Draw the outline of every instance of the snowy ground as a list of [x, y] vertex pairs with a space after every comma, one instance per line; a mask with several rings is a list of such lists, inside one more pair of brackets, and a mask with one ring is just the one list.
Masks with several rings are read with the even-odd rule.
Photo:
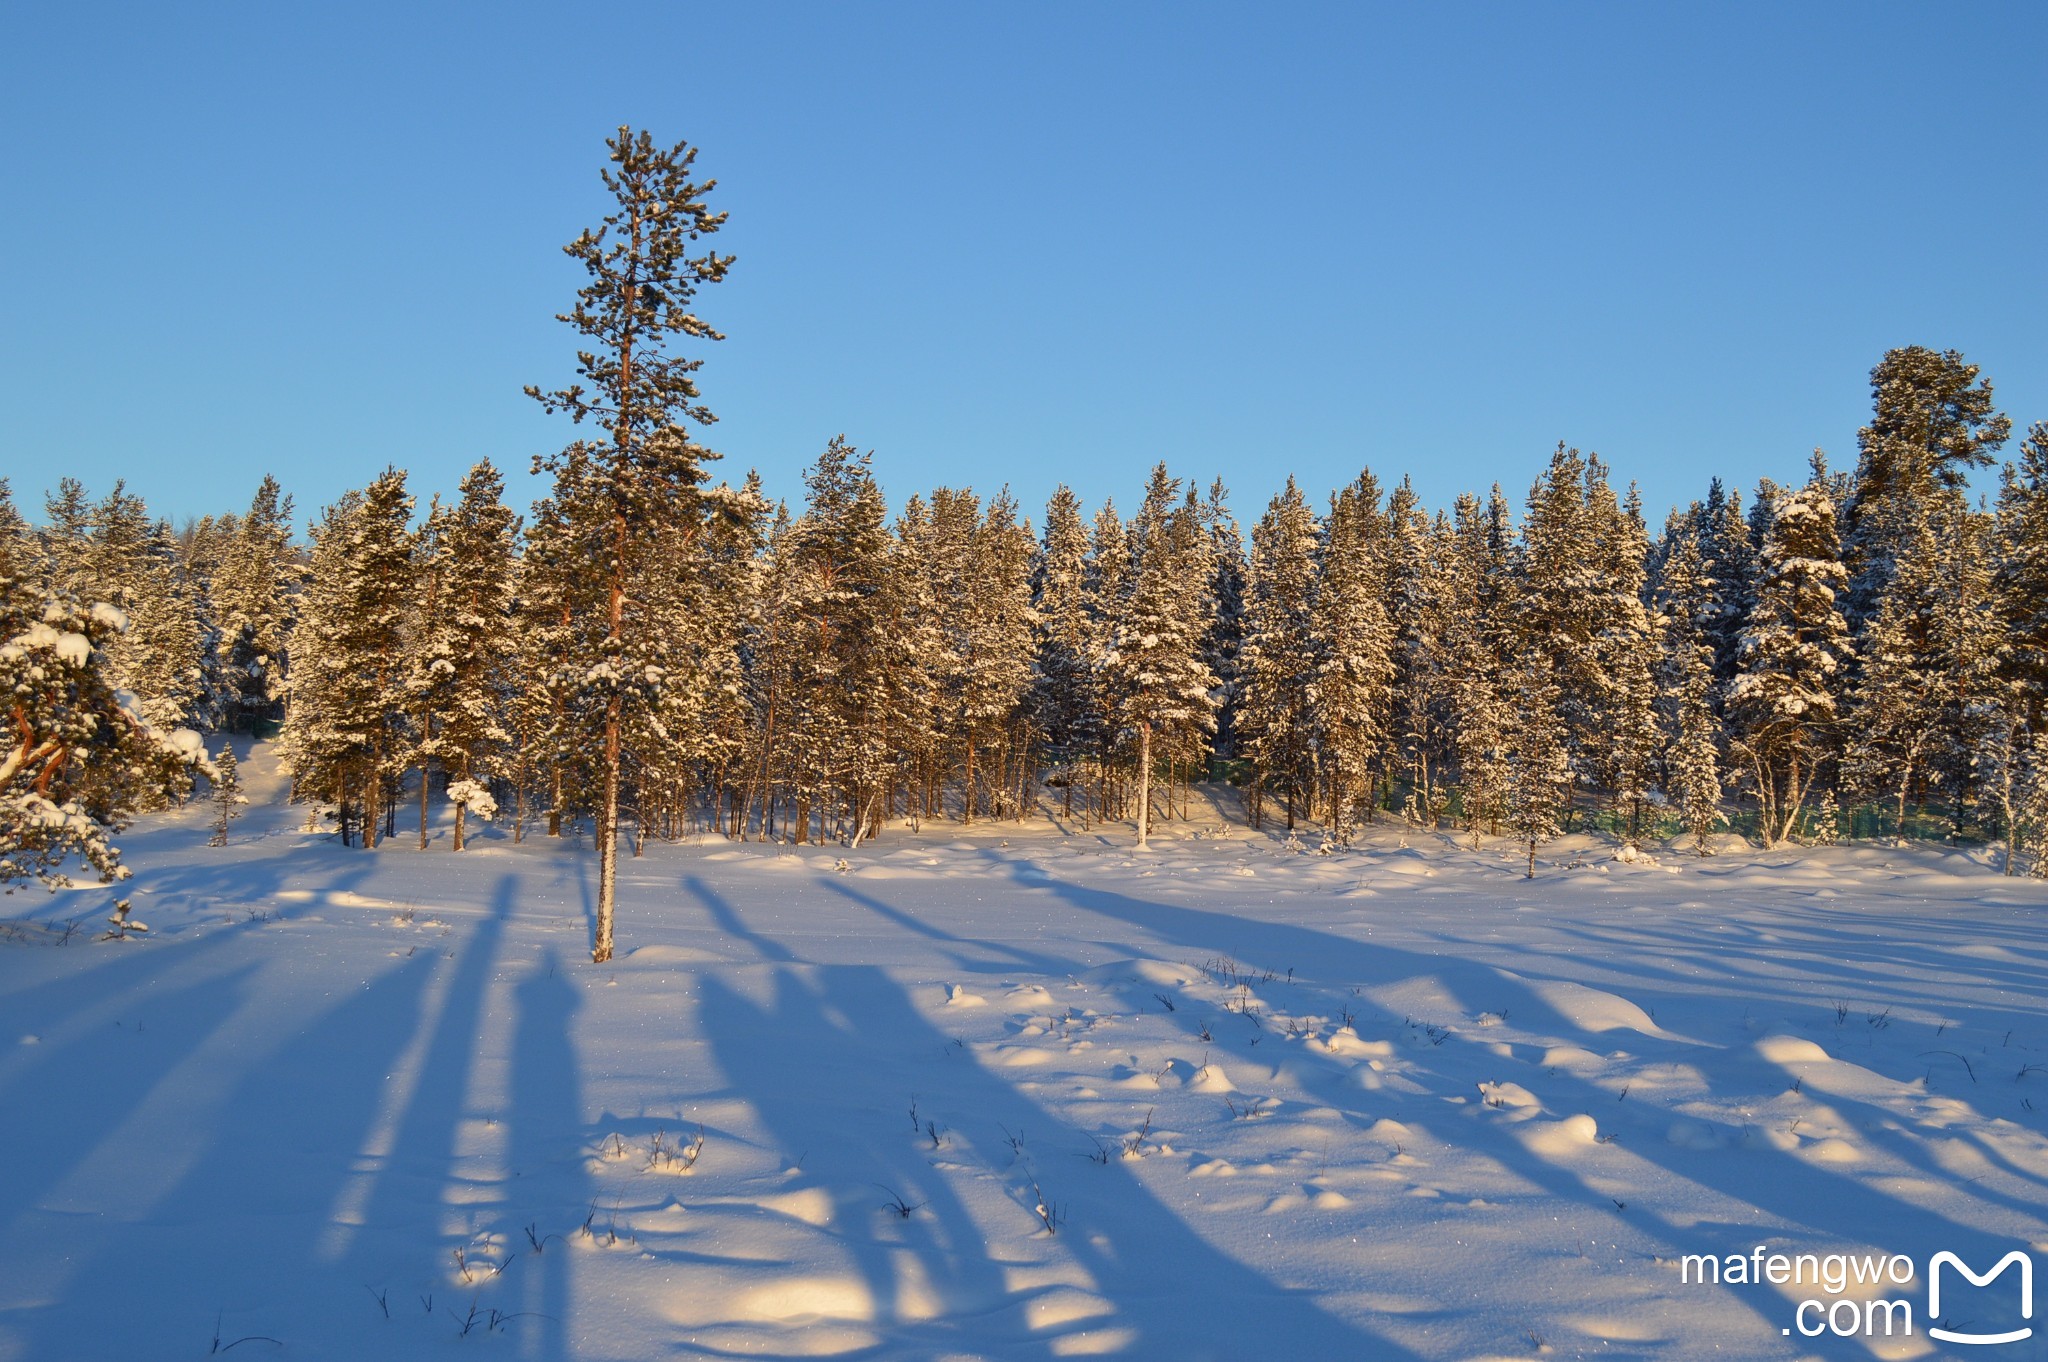
[[[1619, 863], [1591, 842], [1552, 848], [1529, 883], [1510, 849], [1470, 850], [1385, 827], [1363, 849], [1322, 857], [1232, 827], [1174, 824], [1153, 853], [1047, 823], [899, 832], [855, 852], [723, 844], [656, 848], [622, 867], [621, 958], [586, 963], [593, 862], [586, 842], [350, 852], [299, 831], [299, 812], [266, 803], [208, 850], [202, 809], [152, 820], [125, 838], [143, 943], [58, 942], [57, 924], [106, 914], [107, 890], [16, 894], [0, 924], [0, 1360], [201, 1356], [611, 1358], [750, 1356], [1472, 1359], [1495, 1357], [2048, 1357], [2045, 1340], [1947, 1350], [1925, 1337], [1928, 1256], [1951, 1249], [1980, 1270], [2014, 1247], [2048, 1268], [2048, 948], [2039, 883], [1999, 878], [1975, 853], [1864, 849]], [[1903, 1253], [1921, 1269], [1910, 1286], [1704, 1285], [1680, 1280], [1683, 1254], [1745, 1254]], [[1789, 1335], [1800, 1300], [1909, 1298], [1916, 1333], [1889, 1341]], [[1984, 1292], [1947, 1285], [1950, 1328], [2012, 1327], [2012, 1273]]]

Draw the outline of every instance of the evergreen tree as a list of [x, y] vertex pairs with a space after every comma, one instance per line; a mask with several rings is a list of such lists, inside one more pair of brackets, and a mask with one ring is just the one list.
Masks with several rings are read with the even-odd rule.
[[1713, 650], [1713, 676], [1718, 688], [1730, 683], [1739, 669], [1739, 641], [1753, 603], [1756, 583], [1756, 558], [1739, 492], [1725, 491], [1718, 477], [1711, 484], [1699, 532], [1703, 579], [1710, 593], [1711, 613], [1703, 623]]
[[837, 436], [806, 474], [807, 506], [778, 545], [776, 571], [784, 583], [778, 609], [788, 625], [792, 650], [787, 657], [789, 717], [784, 745], [790, 756], [789, 779], [795, 802], [794, 841], [808, 842], [814, 811], [823, 830], [836, 813], [848, 836], [860, 838], [873, 828], [889, 767], [888, 730], [881, 677], [891, 540], [884, 522], [884, 502], [872, 476], [869, 456], [858, 451]]
[[1518, 654], [1515, 626], [1520, 580], [1515, 556], [1512, 518], [1506, 498], [1496, 483], [1484, 507], [1475, 496], [1461, 496], [1456, 504], [1450, 567], [1446, 583], [1446, 630], [1453, 642], [1452, 683], [1453, 738], [1462, 808], [1476, 850], [1482, 824], [1496, 830], [1506, 815], [1508, 788], [1507, 752], [1513, 722], [1509, 677]]
[[1202, 659], [1217, 679], [1215, 749], [1220, 757], [1237, 754], [1237, 718], [1242, 692], [1239, 657], [1244, 637], [1244, 599], [1248, 566], [1240, 526], [1229, 510], [1227, 490], [1220, 478], [1213, 480], [1199, 513], [1207, 534], [1207, 553], [1210, 566], [1207, 596], [1213, 604], [1202, 642]]
[[1260, 825], [1263, 799], [1270, 795], [1283, 802], [1287, 829], [1292, 833], [1298, 817], [1312, 808], [1315, 785], [1315, 597], [1319, 524], [1291, 476], [1283, 492], [1273, 498], [1254, 530], [1245, 593], [1243, 642], [1237, 660], [1241, 688], [1238, 725], [1241, 748], [1253, 765], [1249, 809], [1254, 828]]
[[212, 583], [213, 612], [221, 632], [222, 669], [227, 691], [226, 722], [230, 728], [246, 728], [258, 721], [280, 718], [290, 677], [290, 640], [296, 620], [295, 598], [303, 577], [291, 536], [292, 501], [273, 478], [266, 475], [252, 499], [248, 513], [237, 521], [233, 540], [225, 546]]
[[726, 219], [705, 203], [716, 182], [689, 179], [696, 152], [685, 143], [661, 151], [648, 134], [623, 127], [607, 142], [611, 166], [601, 176], [617, 207], [596, 231], [586, 230], [565, 249], [590, 275], [572, 312], [563, 316], [589, 348], [578, 353], [580, 382], [550, 393], [526, 389], [549, 410], [609, 427], [609, 440], [578, 443], [540, 465], [556, 475], [558, 504], [591, 513], [576, 534], [603, 577], [603, 636], [583, 678], [601, 713], [596, 836], [600, 866], [592, 960], [600, 964], [612, 957], [620, 799], [629, 708], [646, 708], [659, 699], [661, 668], [649, 655], [659, 647], [635, 598], [649, 577], [676, 566], [653, 555], [675, 549], [677, 522], [700, 525], [714, 510], [700, 492], [702, 462], [712, 454], [693, 439], [683, 421], [707, 426], [716, 418], [702, 402], [693, 376], [703, 361], [670, 352], [675, 337], [712, 342], [721, 336], [690, 310], [697, 288], [723, 280], [733, 257], [689, 254], [692, 244], [720, 230]]
[[1851, 652], [1848, 627], [1838, 603], [1848, 578], [1839, 554], [1833, 504], [1817, 457], [1815, 475], [1803, 489], [1778, 497], [1760, 557], [1756, 601], [1740, 641], [1740, 671], [1728, 689], [1727, 708], [1734, 735], [1733, 750], [1759, 803], [1761, 839], [1768, 849], [1790, 837], [1820, 766], [1833, 753], [1841, 711], [1841, 696]]
[[1022, 704], [1030, 683], [1034, 616], [1030, 603], [1031, 535], [1016, 518], [1016, 504], [1006, 491], [991, 500], [978, 524], [972, 524], [958, 613], [962, 668], [958, 698], [959, 734], [968, 757], [964, 809], [970, 821], [975, 808], [975, 752], [982, 751], [984, 770], [993, 812], [1024, 815], [1023, 788], [1010, 766], [1031, 751], [1029, 736], [1022, 724]]
[[2007, 667], [2029, 732], [2040, 732], [2048, 705], [2048, 421], [2033, 425], [2021, 446], [2020, 461], [2004, 470], [1997, 511], [1994, 589], [2009, 646]]
[[1529, 650], [1505, 678], [1509, 714], [1502, 756], [1502, 823], [1526, 849], [1526, 878], [1534, 878], [1536, 848], [1561, 834], [1561, 818], [1573, 779], [1565, 736], [1569, 725], [1561, 712], [1562, 692], [1552, 675], [1553, 661], [1540, 650]]
[[419, 540], [420, 617], [415, 625], [409, 682], [410, 707], [417, 718], [415, 757], [421, 771], [422, 847], [426, 839], [426, 805], [429, 763], [437, 762], [446, 774], [455, 808], [452, 850], [465, 848], [467, 813], [484, 805], [483, 789], [465, 789], [466, 798], [454, 799], [457, 785], [473, 786], [498, 774], [498, 762], [512, 741], [506, 714], [513, 681], [512, 658], [503, 644], [511, 630], [518, 517], [502, 503], [503, 477], [487, 459], [464, 475], [457, 505], [432, 512]]
[[1389, 498], [1387, 517], [1390, 536], [1388, 604], [1393, 634], [1393, 728], [1398, 744], [1398, 759], [1410, 783], [1411, 816], [1434, 828], [1448, 804], [1447, 775], [1450, 683], [1446, 618], [1449, 527], [1440, 520], [1433, 525], [1406, 477]]
[[1120, 817], [1123, 795], [1114, 780], [1130, 737], [1121, 720], [1119, 702], [1106, 667], [1122, 619], [1127, 611], [1134, 574], [1130, 535], [1111, 500], [1106, 498], [1091, 524], [1088, 584], [1091, 636], [1090, 665], [1095, 681], [1092, 691], [1099, 707], [1096, 764], [1098, 779], [1097, 808], [1104, 819]]
[[1328, 801], [1331, 838], [1338, 844], [1348, 842], [1357, 810], [1371, 811], [1378, 764], [1392, 746], [1393, 625], [1386, 608], [1388, 533], [1380, 508], [1378, 483], [1368, 469], [1333, 497], [1324, 533], [1315, 620], [1316, 692], [1319, 758]]
[[39, 584], [53, 598], [87, 601], [95, 586], [92, 558], [94, 508], [82, 483], [68, 476], [61, 478], [56, 492], [45, 496], [45, 525], [39, 557], [43, 572]]
[[224, 745], [220, 754], [215, 760], [217, 773], [213, 779], [212, 801], [214, 808], [214, 823], [208, 846], [219, 847], [227, 845], [230, 826], [233, 821], [241, 816], [243, 806], [249, 801], [242, 795], [236, 758], [231, 746]]
[[[110, 681], [106, 646], [126, 625], [120, 610], [103, 603], [81, 604], [71, 597], [55, 597], [21, 576], [24, 540], [0, 532], [0, 692], [9, 697], [10, 721], [0, 752], [0, 886], [33, 878], [54, 888], [71, 884], [63, 866], [74, 857], [106, 883], [129, 876], [111, 839], [140, 808], [181, 794], [189, 788], [188, 766], [210, 769], [196, 735], [184, 730], [167, 733], [150, 725]], [[0, 512], [0, 531], [10, 530], [8, 515]]]
[[345, 845], [358, 830], [365, 848], [375, 848], [391, 816], [398, 778], [411, 759], [406, 661], [415, 601], [414, 535], [410, 527], [413, 504], [402, 472], [390, 468], [363, 492], [346, 497], [330, 508], [316, 532], [312, 583], [303, 631], [310, 667], [301, 675], [279, 745], [299, 792], [325, 796], [335, 804]]
[[1667, 737], [1668, 767], [1667, 786], [1697, 855], [1710, 855], [1709, 836], [1720, 823], [1721, 774], [1718, 725], [1712, 709], [1715, 622], [1719, 619], [1719, 605], [1696, 528], [1687, 526], [1666, 553], [1657, 592], [1662, 628], [1661, 688]]
[[1846, 613], [1857, 628], [1876, 614], [1883, 593], [1915, 538], [1929, 503], [1942, 494], [1959, 494], [1971, 469], [1988, 466], [2011, 432], [2011, 420], [1994, 409], [1992, 387], [1957, 351], [1936, 352], [1917, 345], [1890, 350], [1870, 372], [1874, 416], [1858, 433], [1859, 459], [1845, 516], [1844, 555], [1851, 577]]
[[1088, 535], [1076, 496], [1062, 484], [1048, 502], [1043, 542], [1031, 577], [1037, 636], [1036, 662], [1030, 702], [1034, 722], [1060, 787], [1065, 816], [1072, 816], [1072, 799], [1081, 764], [1099, 743], [1101, 724], [1091, 657], [1090, 590], [1088, 576]]
[[2015, 697], [2004, 673], [2008, 646], [1992, 585], [1990, 519], [1968, 508], [1957, 494], [1937, 490], [1927, 503], [1865, 630], [1848, 759], [1852, 777], [1861, 788], [1894, 797], [1899, 836], [1905, 836], [1907, 801], [1919, 782], [1928, 781], [1948, 789], [1952, 825], [1959, 829], [1976, 781], [1976, 767], [1987, 729], [2002, 725]]
[[0, 477], [0, 581], [12, 583], [12, 590], [36, 593], [42, 574], [40, 541], [15, 506], [8, 478]]
[[1214, 730], [1215, 678], [1201, 657], [1203, 605], [1206, 601], [1207, 552], [1198, 512], [1177, 504], [1180, 485], [1161, 464], [1155, 466], [1143, 505], [1132, 527], [1135, 541], [1128, 596], [1102, 663], [1107, 689], [1121, 727], [1136, 738], [1138, 847], [1149, 846], [1154, 761], [1197, 746], [1201, 736]]
[[1632, 486], [1624, 503], [1618, 507], [1603, 478], [1588, 485], [1588, 505], [1600, 567], [1601, 593], [1587, 603], [1598, 624], [1591, 646], [1597, 728], [1588, 738], [1604, 783], [1623, 822], [1625, 846], [1633, 852], [1643, 831], [1644, 803], [1654, 787], [1664, 748], [1656, 711], [1658, 696], [1656, 674], [1660, 659], [1659, 623], [1648, 607], [1645, 567], [1649, 545], [1638, 495]]

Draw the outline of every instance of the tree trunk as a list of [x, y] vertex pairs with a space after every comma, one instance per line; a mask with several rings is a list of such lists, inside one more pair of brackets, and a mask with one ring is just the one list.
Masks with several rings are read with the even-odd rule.
[[603, 964], [612, 957], [616, 882], [616, 849], [620, 776], [620, 698], [616, 693], [608, 698], [605, 717], [603, 791], [596, 832], [599, 861], [599, 889], [593, 946], [593, 963]]
[[381, 794], [382, 777], [377, 768], [381, 765], [381, 749], [373, 745], [372, 772], [364, 784], [364, 847], [372, 851], [377, 848], [379, 829], [379, 801]]
[[1149, 722], [1140, 722], [1139, 781], [1138, 812], [1137, 817], [1138, 829], [1137, 850], [1149, 850], [1151, 775], [1151, 750], [1152, 728]]

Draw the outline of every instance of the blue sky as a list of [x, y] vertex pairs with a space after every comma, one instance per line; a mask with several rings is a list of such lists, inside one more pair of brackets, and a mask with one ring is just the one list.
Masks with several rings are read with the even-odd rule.
[[726, 334], [701, 375], [726, 475], [758, 466], [774, 495], [798, 496], [802, 468], [839, 431], [868, 449], [893, 500], [938, 483], [1012, 489], [1034, 513], [1057, 481], [1130, 507], [1155, 459], [1204, 482], [1221, 474], [1248, 523], [1291, 470], [1318, 496], [1369, 465], [1387, 482], [1408, 471], [1430, 505], [1499, 479], [1518, 500], [1557, 440], [1600, 452], [1659, 511], [1725, 479], [1798, 478], [1814, 445], [1849, 466], [1871, 366], [1893, 344], [1957, 348], [1983, 367], [2017, 426], [2048, 418], [2042, 84], [2048, 8], [2038, 5], [682, 5], [81, 5], [14, 5], [0, 62], [0, 467], [28, 508], [67, 471], [100, 492], [119, 476], [171, 518], [240, 507], [269, 470], [311, 511], [394, 462], [437, 491], [486, 454], [531, 498], [530, 457], [570, 438], [519, 391], [569, 378], [574, 338], [557, 322], [579, 280], [559, 246], [601, 215], [602, 138], [623, 121], [699, 145], [739, 263], [699, 310]]

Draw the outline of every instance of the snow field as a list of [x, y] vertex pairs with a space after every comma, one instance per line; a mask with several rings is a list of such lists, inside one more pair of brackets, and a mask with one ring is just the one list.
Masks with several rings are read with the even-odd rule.
[[589, 849], [488, 835], [468, 852], [344, 851], [310, 835], [251, 782], [255, 804], [227, 849], [204, 848], [204, 809], [155, 818], [125, 839], [147, 942], [58, 944], [65, 922], [106, 915], [105, 889], [14, 898], [0, 950], [1, 1359], [187, 1355], [436, 1358], [483, 1347], [505, 1357], [1390, 1358], [1937, 1356], [1924, 1337], [1872, 1343], [1781, 1334], [1806, 1287], [1710, 1287], [1680, 1280], [1681, 1255], [1783, 1252], [2048, 1251], [2048, 1055], [2040, 885], [1997, 878], [1963, 851], [1858, 849], [1617, 862], [1593, 842], [1567, 843], [1526, 883], [1511, 849], [1468, 849], [1389, 827], [1330, 857], [1222, 826], [1166, 825], [1152, 854], [1044, 822], [898, 832], [862, 849], [660, 845], [622, 864], [620, 958], [588, 965]]

